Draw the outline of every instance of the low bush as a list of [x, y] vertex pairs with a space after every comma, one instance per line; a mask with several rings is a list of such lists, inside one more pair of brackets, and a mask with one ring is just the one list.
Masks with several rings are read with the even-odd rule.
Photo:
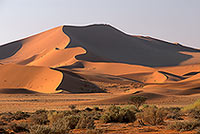
[[167, 108], [161, 108], [166, 111], [167, 115], [166, 114], [166, 119], [173, 119], [178, 120], [182, 120], [184, 119], [180, 116], [182, 116], [181, 109], [182, 108], [176, 107], [171, 107]]
[[167, 128], [172, 130], [181, 131], [181, 132], [184, 131], [189, 131], [193, 130], [198, 127], [200, 126], [200, 122], [198, 121], [189, 121], [191, 122], [188, 121], [186, 122], [177, 122], [169, 124]]
[[119, 122], [124, 123], [122, 122], [126, 123], [133, 122], [136, 120], [135, 112], [129, 109], [125, 108], [121, 108], [117, 106], [113, 106], [115, 105], [111, 106], [105, 111], [100, 119], [102, 121], [105, 123], [114, 122]]
[[54, 134], [50, 132], [52, 131], [51, 128], [47, 125], [34, 125], [32, 126], [31, 126], [29, 130], [30, 132], [30, 134]]
[[189, 117], [193, 118], [194, 119], [200, 120], [200, 109], [193, 109], [189, 111], [188, 112]]
[[46, 111], [37, 111], [31, 115], [30, 118], [31, 123], [37, 125], [43, 125], [44, 123], [44, 125], [48, 124], [49, 120], [48, 119], [48, 112]]
[[31, 116], [26, 112], [16, 111], [18, 112], [12, 113], [11, 112], [5, 113], [1, 113], [0, 117], [1, 119], [1, 120], [5, 121], [10, 122], [14, 120], [19, 120], [26, 119]]
[[16, 120], [28, 119], [27, 118], [31, 116], [26, 112], [18, 111], [17, 112], [13, 114], [13, 118]]
[[75, 110], [76, 109], [76, 105], [70, 104], [72, 105], [67, 106], [72, 110]]
[[9, 124], [9, 129], [12, 130], [17, 133], [22, 132], [29, 132], [28, 125], [27, 123], [21, 123], [15, 124], [17, 123], [13, 123]]
[[166, 111], [161, 108], [158, 108], [154, 106], [149, 106], [151, 107], [144, 108], [141, 112], [137, 113], [137, 116], [140, 121], [141, 119], [143, 123], [144, 122], [154, 126], [155, 125], [159, 125], [164, 123], [164, 120], [166, 116]]
[[80, 118], [76, 126], [77, 129], [94, 129], [95, 128], [94, 121], [93, 117], [91, 116], [86, 115], [88, 114], [82, 114], [80, 117]]

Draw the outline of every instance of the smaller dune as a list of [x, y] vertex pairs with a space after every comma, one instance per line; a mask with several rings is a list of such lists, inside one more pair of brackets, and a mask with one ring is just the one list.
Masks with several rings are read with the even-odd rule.
[[86, 52], [83, 48], [79, 47], [74, 48], [62, 49], [58, 50], [60, 49], [57, 50], [55, 49], [49, 52], [45, 55], [40, 56], [38, 59], [31, 61], [33, 62], [28, 63], [28, 65], [41, 66], [55, 67], [66, 66], [74, 64], [74, 63], [78, 61], [76, 60], [75, 56], [86, 53]]
[[80, 68], [76, 70], [85, 71], [87, 71], [95, 73], [103, 74], [116, 75], [120, 75], [132, 73], [136, 73], [151, 72], [155, 70], [156, 69], [150, 68], [152, 67], [148, 67], [137, 65], [132, 65], [120, 63], [115, 63], [99, 62], [90, 62], [82, 61], [82, 65], [83, 63], [84, 68]]
[[34, 92], [49, 93], [53, 93], [57, 92], [56, 89], [59, 85], [63, 78], [63, 74], [60, 72], [50, 69], [46, 67], [26, 66], [19, 65], [13, 64], [8, 64], [0, 66], [0, 87], [1, 91], [9, 91], [4, 89], [13, 89], [12, 91], [20, 89], [27, 89]]
[[161, 73], [160, 73], [156, 71], [155, 72], [141, 73], [136, 73], [130, 74], [120, 75], [121, 77], [128, 78], [130, 79], [139, 81], [145, 83], [162, 83], [166, 81], [167, 79], [167, 77]]
[[194, 64], [190, 65], [182, 65], [178, 66], [164, 67], [159, 67], [154, 69], [157, 69], [158, 71], [162, 71], [177, 75], [182, 76], [185, 74], [192, 72], [196, 72], [200, 71], [200, 64]]

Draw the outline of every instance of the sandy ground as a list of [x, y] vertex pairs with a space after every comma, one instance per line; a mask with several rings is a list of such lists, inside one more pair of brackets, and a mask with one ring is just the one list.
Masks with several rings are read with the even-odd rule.
[[[103, 108], [107, 107], [114, 103], [110, 102], [111, 103], [106, 103], [103, 101], [99, 101], [98, 103], [98, 100], [106, 99], [116, 97], [117, 95], [106, 93], [91, 93], [89, 94], [0, 94], [0, 112], [11, 112], [22, 111], [33, 112], [36, 110], [42, 109], [51, 110], [69, 110], [68, 105], [73, 104], [75, 104], [78, 109], [83, 109], [87, 107], [91, 107], [92, 108], [96, 106]], [[156, 105], [160, 107], [168, 107], [173, 106], [173, 107], [177, 106], [182, 107], [192, 103], [198, 99], [200, 99], [200, 95], [196, 95], [194, 96], [170, 96], [170, 97], [152, 100], [148, 100], [147, 103], [148, 104], [152, 105]], [[128, 102], [125, 102], [121, 103], [117, 103], [119, 104], [117, 105], [126, 106]], [[93, 101], [97, 101], [96, 103], [92, 103], [90, 102], [95, 102]]]

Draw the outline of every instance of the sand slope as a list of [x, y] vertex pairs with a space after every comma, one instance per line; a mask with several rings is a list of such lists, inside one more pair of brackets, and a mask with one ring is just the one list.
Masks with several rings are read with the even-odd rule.
[[52, 70], [46, 67], [26, 66], [17, 65], [13, 64], [9, 64], [5, 65], [1, 65], [0, 68], [0, 89], [28, 89], [32, 91], [46, 93], [53, 93], [57, 92], [56, 89], [59, 85], [62, 80], [63, 76], [63, 74], [57, 71]]
[[[30, 92], [55, 93], [57, 90], [72, 93], [100, 92], [111, 91], [116, 94], [120, 94], [124, 91], [131, 93], [140, 90], [150, 96], [157, 95], [161, 97], [167, 95], [190, 94], [194, 94], [199, 93], [200, 73], [200, 50], [186, 47], [177, 43], [171, 43], [150, 37], [128, 35], [109, 25], [98, 24], [100, 25], [80, 26], [61, 26], [21, 40], [13, 42], [0, 46], [0, 93], [16, 92], [17, 89], [20, 92]], [[137, 90], [138, 86], [142, 89]], [[142, 88], [140, 87], [146, 85]]]
[[[62, 27], [59, 27], [52, 29], [42, 33], [38, 34], [34, 36], [29, 37], [25, 39], [8, 44], [5, 45], [0, 47], [0, 51], [4, 51], [4, 56], [0, 62], [3, 63], [16, 63], [30, 58], [37, 55], [41, 54], [45, 54], [52, 50], [55, 50], [56, 48], [61, 49], [65, 48], [69, 42], [70, 41], [68, 37], [62, 31]], [[15, 53], [14, 55], [12, 54]]]

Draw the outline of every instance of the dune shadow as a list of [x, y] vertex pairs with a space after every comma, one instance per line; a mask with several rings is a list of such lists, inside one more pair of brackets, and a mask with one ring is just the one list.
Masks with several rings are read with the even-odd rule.
[[83, 60], [95, 62], [112, 62], [132, 64], [150, 66], [150, 67], [169, 66], [173, 66], [178, 65], [182, 62], [191, 58], [193, 56], [180, 53], [181, 51], [190, 52], [200, 52], [200, 50], [195, 49], [183, 46], [179, 44], [174, 44], [156, 39], [148, 37], [138, 38], [140, 37], [132, 36], [128, 35], [109, 25], [98, 24], [100, 25], [80, 26], [63, 26], [63, 32], [70, 37], [71, 41], [67, 47], [67, 48], [76, 47], [83, 47], [88, 53], [81, 55], [75, 57], [79, 60]]
[[0, 93], [5, 94], [33, 94], [38, 93], [27, 89], [12, 89], [6, 88], [4, 89], [0, 89]]
[[0, 46], [0, 60], [8, 58], [12, 56], [20, 50], [22, 46], [22, 41], [20, 40], [18, 41], [13, 42]]
[[58, 86], [56, 90], [61, 90], [66, 91], [70, 93], [103, 93], [106, 91], [100, 88], [96, 85], [90, 82], [79, 75], [75, 73], [69, 71], [57, 69], [55, 69], [63, 73], [63, 78], [59, 86]]

